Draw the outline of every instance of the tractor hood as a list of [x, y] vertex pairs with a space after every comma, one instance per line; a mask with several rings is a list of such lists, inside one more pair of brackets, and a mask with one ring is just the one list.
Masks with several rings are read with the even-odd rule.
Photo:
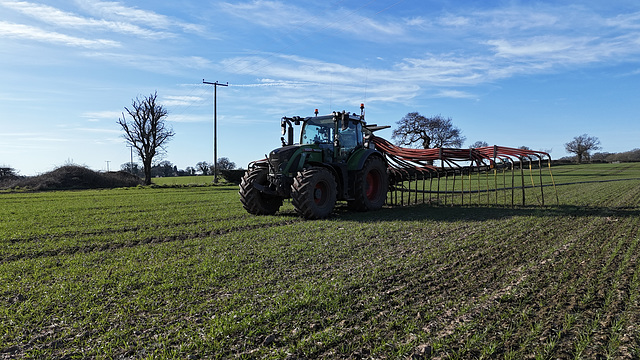
[[269, 163], [275, 173], [282, 173], [285, 169], [291, 158], [297, 151], [303, 145], [289, 145], [282, 147], [278, 148], [271, 151], [268, 157]]
[[269, 154], [268, 161], [273, 173], [289, 175], [294, 174], [301, 169], [306, 162], [322, 162], [326, 158], [330, 159], [333, 151], [333, 146], [330, 144], [299, 144], [295, 145], [290, 145], [275, 149]]

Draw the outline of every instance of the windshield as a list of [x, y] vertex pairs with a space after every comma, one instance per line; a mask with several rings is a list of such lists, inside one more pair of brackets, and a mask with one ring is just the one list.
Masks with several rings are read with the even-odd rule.
[[332, 144], [334, 137], [334, 128], [335, 124], [332, 117], [315, 117], [306, 121], [301, 131], [301, 144]]
[[347, 126], [343, 129], [342, 125], [340, 126], [339, 131], [339, 138], [341, 147], [345, 149], [345, 151], [349, 151], [362, 144], [363, 136], [360, 122], [349, 121]]

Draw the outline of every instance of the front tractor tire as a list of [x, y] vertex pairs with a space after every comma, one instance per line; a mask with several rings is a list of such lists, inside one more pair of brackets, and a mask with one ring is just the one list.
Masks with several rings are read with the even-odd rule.
[[239, 190], [240, 200], [243, 206], [250, 214], [259, 215], [272, 215], [276, 213], [283, 204], [283, 199], [280, 197], [263, 193], [257, 189], [254, 185], [268, 186], [268, 181], [267, 177], [268, 171], [266, 168], [256, 167], [246, 172], [242, 179]]
[[387, 172], [387, 168], [383, 160], [377, 156], [373, 156], [366, 160], [362, 169], [356, 175], [354, 190], [354, 200], [348, 202], [349, 208], [359, 211], [368, 211], [381, 209], [385, 202], [389, 183]]
[[297, 213], [307, 219], [320, 219], [328, 217], [332, 212], [336, 202], [337, 192], [337, 186], [336, 181], [333, 175], [329, 170], [319, 167], [313, 167], [300, 171], [296, 177], [292, 186], [292, 203]]

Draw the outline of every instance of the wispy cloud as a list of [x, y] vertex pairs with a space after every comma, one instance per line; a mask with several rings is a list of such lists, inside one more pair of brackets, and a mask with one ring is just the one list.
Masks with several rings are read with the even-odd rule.
[[83, 17], [78, 15], [60, 10], [51, 6], [21, 1], [0, 1], [0, 5], [31, 17], [35, 19], [58, 27], [74, 29], [83, 29], [106, 30], [119, 33], [129, 34], [142, 37], [151, 38], [163, 38], [172, 37], [173, 34], [145, 29], [130, 22], [118, 21], [113, 21]]
[[211, 115], [207, 116], [203, 115], [192, 115], [182, 114], [174, 115], [170, 113], [167, 117], [167, 121], [171, 122], [180, 123], [192, 123], [211, 122], [212, 120]]
[[52, 137], [51, 134], [39, 133], [17, 133], [15, 134], [0, 134], [0, 136], [7, 136], [10, 142], [18, 144], [24, 144], [27, 146], [35, 145], [35, 144], [43, 142], [68, 142], [72, 140], [62, 137]]
[[625, 61], [631, 56], [640, 55], [640, 33], [608, 38], [594, 37], [580, 37], [546, 36], [512, 40], [502, 39], [486, 41], [494, 50], [495, 56], [516, 61], [525, 61], [549, 68], [555, 65], [588, 64], [604, 62], [614, 62]]
[[319, 98], [325, 99], [328, 103], [333, 98], [362, 98], [366, 95], [370, 101], [403, 101], [413, 98], [420, 88], [410, 74], [401, 75], [397, 70], [371, 69], [360, 67], [352, 67], [339, 64], [295, 56], [274, 54], [266, 58], [238, 59], [229, 59], [223, 62], [227, 68], [238, 73], [253, 74], [255, 69], [251, 64], [269, 62], [269, 66], [261, 67], [259, 73], [264, 76], [256, 83], [232, 85], [236, 87], [258, 88], [263, 87], [270, 87], [269, 96], [275, 97], [265, 100], [265, 104], [271, 102], [294, 105], [317, 103]]
[[120, 134], [123, 132], [120, 130], [116, 129], [96, 128], [76, 128], [73, 130], [90, 133], [109, 134]]
[[87, 39], [68, 35], [57, 32], [48, 31], [35, 27], [31, 26], [0, 21], [0, 36], [18, 39], [23, 39], [55, 44], [92, 49], [109, 48], [120, 47], [121, 43], [113, 40], [103, 39]]
[[[362, 35], [366, 35], [366, 38], [373, 39], [380, 36], [399, 36], [404, 34], [405, 30], [401, 24], [392, 21], [386, 22], [377, 21], [370, 17], [360, 15], [357, 11], [367, 5], [364, 5], [357, 9], [338, 9], [330, 13], [314, 14], [300, 7], [278, 1], [255, 0], [251, 2], [237, 3], [227, 2], [220, 4], [221, 9], [231, 15], [253, 24], [270, 28], [280, 28], [284, 31], [290, 32], [294, 29], [307, 33], [320, 31], [328, 29], [333, 30], [338, 30], [342, 33]], [[286, 19], [287, 26], [283, 27], [281, 21], [274, 21], [274, 19]]]
[[604, 20], [605, 24], [612, 27], [623, 29], [640, 30], [640, 12], [634, 12], [636, 13], [623, 14], [617, 15], [613, 17]]
[[200, 103], [208, 101], [202, 97], [198, 96], [187, 95], [181, 96], [175, 96], [169, 95], [171, 96], [164, 96], [160, 101], [162, 105], [167, 106], [190, 106], [196, 103]]
[[[226, 59], [221, 62], [223, 68], [232, 73], [248, 75], [259, 75], [262, 80], [257, 83], [241, 85], [245, 87], [273, 87], [280, 94], [293, 89], [301, 96], [305, 96], [307, 89], [322, 89], [333, 93], [342, 92], [351, 97], [366, 85], [369, 97], [390, 100], [415, 97], [426, 88], [441, 88], [435, 92], [440, 97], [463, 98], [476, 98], [464, 89], [453, 88], [480, 85], [515, 76], [562, 71], [568, 67], [587, 66], [616, 62], [635, 61], [640, 54], [640, 14], [626, 14], [607, 17], [581, 6], [557, 6], [548, 4], [515, 6], [478, 11], [461, 8], [460, 12], [437, 14], [431, 17], [421, 14], [408, 18], [393, 20], [399, 27], [392, 31], [409, 35], [397, 38], [399, 42], [438, 41], [437, 38], [452, 39], [465, 51], [446, 45], [438, 47], [441, 52], [426, 52], [421, 56], [413, 52], [413, 56], [393, 60], [393, 54], [386, 54], [384, 67], [351, 66], [317, 59], [274, 53]], [[314, 23], [316, 18], [305, 11], [276, 1], [258, 1], [235, 4], [224, 3], [224, 9], [231, 14], [264, 27], [276, 26], [275, 18], [288, 18], [301, 19], [288, 24], [297, 27]], [[378, 30], [367, 25], [367, 29], [373, 34], [381, 34]]]
[[144, 55], [137, 53], [91, 52], [85, 52], [84, 56], [114, 63], [147, 71], [165, 74], [179, 74], [191, 69], [203, 69], [212, 67], [212, 63], [207, 59], [197, 56], [187, 56], [183, 57], [175, 56], [168, 56], [164, 57], [160, 56]]
[[436, 95], [437, 97], [452, 98], [470, 99], [474, 99], [478, 97], [477, 96], [473, 94], [464, 91], [456, 90], [444, 89], [439, 91]]
[[198, 33], [204, 32], [204, 28], [202, 25], [186, 23], [155, 12], [127, 6], [123, 5], [119, 2], [115, 2], [94, 0], [75, 0], [79, 7], [95, 16], [106, 19], [117, 21], [122, 19], [126, 19], [128, 23], [137, 24], [142, 24], [155, 29], [168, 29], [177, 27], [187, 32]]
[[113, 120], [114, 121], [122, 117], [122, 112], [116, 111], [95, 111], [93, 112], [87, 112], [82, 114], [81, 117], [87, 119], [87, 121]]

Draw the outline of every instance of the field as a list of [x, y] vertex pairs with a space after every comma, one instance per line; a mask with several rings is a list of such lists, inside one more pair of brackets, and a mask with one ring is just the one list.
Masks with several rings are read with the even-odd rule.
[[[169, 177], [163, 177], [151, 179], [153, 183], [159, 185], [209, 185], [213, 183], [214, 177], [213, 175], [208, 175], [204, 176], [191, 176]], [[222, 183], [222, 177], [220, 180]]]
[[553, 167], [559, 202], [546, 202], [547, 206], [459, 205], [419, 205], [384, 209], [369, 213], [351, 213], [343, 203], [329, 220], [305, 221], [296, 216], [290, 202], [275, 216], [250, 216], [241, 208], [235, 186], [171, 187], [0, 194], [0, 358], [162, 358], [197, 359], [214, 358], [297, 359], [301, 358], [548, 359], [640, 358], [640, 163]]

